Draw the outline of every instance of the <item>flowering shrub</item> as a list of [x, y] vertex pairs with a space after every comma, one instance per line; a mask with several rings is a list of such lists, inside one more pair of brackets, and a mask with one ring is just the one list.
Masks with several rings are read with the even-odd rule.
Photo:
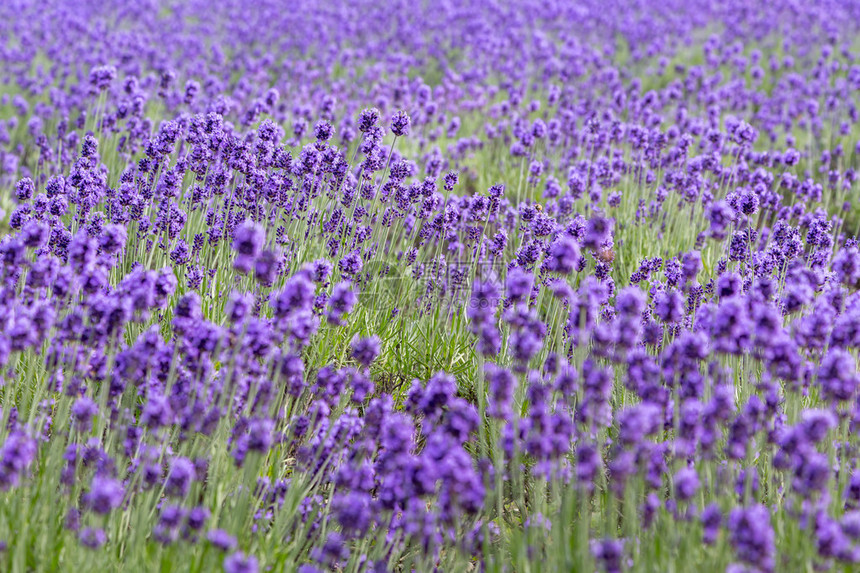
[[92, 570], [257, 571], [807, 571], [860, 565], [860, 373], [860, 251], [856, 205], [860, 12], [852, 2], [622, 1], [476, 3], [260, 2], [14, 0], [0, 4], [0, 568], [4, 571]]

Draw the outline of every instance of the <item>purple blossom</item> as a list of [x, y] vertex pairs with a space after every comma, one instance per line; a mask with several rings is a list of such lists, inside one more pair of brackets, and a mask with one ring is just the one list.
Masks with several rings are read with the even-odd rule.
[[364, 338], [354, 338], [350, 345], [351, 353], [352, 357], [363, 366], [368, 367], [372, 364], [379, 354], [381, 349], [381, 341], [378, 336], [374, 335], [373, 336]]
[[213, 529], [207, 534], [207, 538], [210, 543], [221, 551], [230, 551], [235, 547], [237, 543], [235, 538], [225, 531], [220, 529]]
[[225, 573], [257, 573], [259, 569], [257, 558], [251, 555], [247, 555], [242, 552], [235, 552], [224, 559], [223, 566]]
[[125, 494], [125, 490], [122, 484], [118, 481], [110, 478], [96, 475], [93, 479], [89, 492], [85, 497], [88, 507], [98, 514], [106, 514], [117, 508], [122, 504]]
[[775, 550], [774, 535], [769, 511], [763, 505], [755, 505], [750, 507], [733, 509], [729, 514], [727, 526], [730, 540], [736, 554], [742, 562], [766, 572], [773, 571], [775, 566]]
[[391, 130], [394, 135], [398, 137], [408, 135], [411, 122], [409, 115], [406, 112], [401, 110], [394, 114], [391, 120]]

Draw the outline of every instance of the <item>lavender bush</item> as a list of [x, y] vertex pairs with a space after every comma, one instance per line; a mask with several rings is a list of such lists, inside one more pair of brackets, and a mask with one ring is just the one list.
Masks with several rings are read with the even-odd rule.
[[860, 4], [851, 1], [621, 0], [408, 3], [398, 2], [150, 1], [7, 0], [0, 10], [0, 571], [380, 572], [697, 571], [752, 572], [850, 570], [860, 566], [860, 372], [860, 207], [856, 198], [860, 157]]

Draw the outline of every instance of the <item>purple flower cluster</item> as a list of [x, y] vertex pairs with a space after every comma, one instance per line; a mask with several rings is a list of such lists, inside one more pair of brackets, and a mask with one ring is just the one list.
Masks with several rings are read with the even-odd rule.
[[0, 216], [0, 490], [5, 505], [0, 530], [21, 535], [0, 557], [0, 569], [44, 570], [88, 560], [159, 569], [184, 554], [193, 569], [334, 571], [551, 569], [625, 571], [653, 558], [653, 569], [694, 566], [677, 559], [711, 560], [730, 571], [811, 570], [860, 564], [860, 371], [860, 218], [853, 203], [860, 165], [860, 56], [854, 43], [860, 12], [849, 2], [538, 2], [426, 6], [300, 2], [289, 10], [273, 3], [72, 4], [51, 0], [0, 5]]

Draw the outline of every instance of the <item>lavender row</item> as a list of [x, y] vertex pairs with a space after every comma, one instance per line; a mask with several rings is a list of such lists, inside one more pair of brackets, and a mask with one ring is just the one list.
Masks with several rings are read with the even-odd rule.
[[473, 4], [427, 8], [347, 3], [295, 5], [196, 2], [134, 7], [105, 1], [81, 9], [59, 1], [0, 6], [2, 82], [0, 86], [0, 444], [0, 537], [8, 570], [61, 570], [84, 566], [244, 571], [419, 571], [642, 570], [696, 567], [733, 572], [848, 567], [860, 562], [860, 473], [858, 463], [860, 308], [856, 194], [860, 71], [854, 38], [860, 13], [852, 3], [683, 3]]

